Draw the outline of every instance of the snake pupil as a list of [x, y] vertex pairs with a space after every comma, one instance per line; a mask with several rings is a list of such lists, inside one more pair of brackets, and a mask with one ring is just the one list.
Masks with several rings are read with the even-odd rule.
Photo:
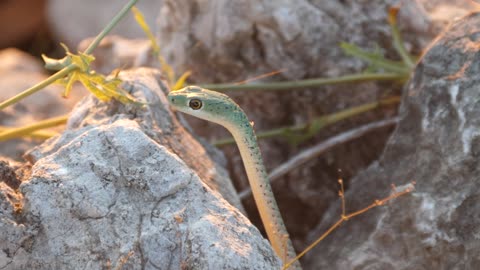
[[194, 99], [190, 100], [189, 104], [190, 108], [194, 109], [192, 110], [197, 110], [201, 108], [202, 107], [202, 103], [201, 100], [197, 99]]

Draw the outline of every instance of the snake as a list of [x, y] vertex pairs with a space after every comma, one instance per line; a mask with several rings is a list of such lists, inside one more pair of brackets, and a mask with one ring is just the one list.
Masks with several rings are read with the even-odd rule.
[[[284, 264], [295, 259], [296, 255], [293, 245], [282, 218], [269, 181], [252, 123], [248, 118], [244, 111], [229, 97], [222, 93], [202, 88], [198, 86], [188, 86], [179, 90], [171, 91], [167, 96], [169, 104], [174, 110], [188, 114], [198, 118], [218, 124], [226, 128], [232, 135], [238, 147], [247, 175], [254, 199], [268, 238], [274, 251]], [[300, 263], [296, 260], [291, 266], [292, 269], [301, 269]]]

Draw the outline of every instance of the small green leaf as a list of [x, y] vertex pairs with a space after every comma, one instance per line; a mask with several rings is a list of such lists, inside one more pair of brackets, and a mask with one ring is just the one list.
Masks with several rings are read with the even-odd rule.
[[41, 56], [45, 63], [44, 67], [49, 70], [60, 70], [67, 66], [71, 63], [71, 59], [68, 56], [61, 59], [56, 59], [47, 57], [46, 55], [42, 54]]
[[81, 83], [98, 98], [103, 101], [107, 101], [113, 98], [125, 104], [132, 103], [138, 105], [145, 105], [146, 103], [138, 101], [120, 86], [122, 82], [121, 80], [115, 77], [110, 79], [106, 79], [103, 75], [99, 75], [93, 72], [88, 74], [81, 73], [80, 78]]
[[377, 47], [376, 51], [370, 52], [362, 49], [356, 45], [344, 42], [340, 42], [340, 46], [345, 53], [352, 56], [368, 62], [373, 69], [376, 70], [382, 69], [386, 71], [389, 71], [401, 74], [409, 74], [409, 69], [403, 62], [399, 61], [394, 61], [386, 59]]
[[88, 75], [83, 73], [79, 73], [78, 75], [78, 79], [87, 89], [88, 90], [100, 100], [103, 101], [107, 101], [111, 100], [111, 96], [106, 95], [102, 90], [97, 87], [96, 86], [95, 84], [91, 82]]
[[64, 43], [60, 43], [61, 46], [65, 51], [67, 55], [61, 59], [56, 59], [47, 57], [46, 55], [42, 54], [42, 59], [44, 60], [45, 64], [45, 68], [51, 70], [60, 70], [71, 64], [71, 59], [70, 52], [68, 48]]
[[73, 72], [68, 78], [67, 76], [67, 80], [64, 86], [65, 88], [65, 89], [62, 95], [64, 97], [68, 97], [69, 93], [70, 93], [73, 86], [73, 83], [78, 80], [77, 76], [77, 72]]

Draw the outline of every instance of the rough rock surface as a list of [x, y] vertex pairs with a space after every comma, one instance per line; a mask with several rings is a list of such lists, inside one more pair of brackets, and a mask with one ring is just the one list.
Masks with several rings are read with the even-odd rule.
[[159, 72], [152, 69], [140, 69], [129, 72], [121, 72], [121, 78], [127, 82], [126, 88], [131, 88], [140, 100], [148, 100], [150, 105], [144, 108], [140, 108], [132, 105], [124, 106], [118, 103], [104, 103], [91, 96], [82, 100], [71, 113], [67, 125], [67, 129], [60, 137], [50, 140], [41, 147], [35, 148], [24, 156], [33, 164], [45, 156], [55, 152], [74, 137], [78, 136], [78, 129], [83, 128], [87, 129], [99, 125], [109, 123], [121, 118], [135, 119], [141, 126], [143, 131], [150, 137], [176, 154], [191, 168], [195, 171], [205, 183], [222, 194], [229, 202], [238, 208], [242, 208], [235, 191], [224, 168], [225, 162], [220, 152], [210, 147], [203, 146], [181, 125], [168, 108], [165, 96], [169, 91]]
[[[278, 269], [280, 265], [268, 242], [240, 211], [225, 201], [211, 186], [215, 188], [233, 203], [238, 203], [238, 199], [227, 193], [231, 184], [225, 172], [212, 161], [204, 148], [180, 126], [172, 113], [166, 108], [165, 87], [158, 72], [147, 69], [139, 69], [120, 73], [127, 86], [137, 98], [146, 99], [152, 104], [142, 107], [114, 102], [102, 103], [90, 96], [82, 100], [72, 113], [67, 130], [58, 137], [49, 140], [32, 151], [26, 156], [33, 165], [31, 177], [22, 183], [18, 192], [0, 181], [0, 223], [2, 233], [0, 237], [0, 268], [5, 269], [118, 269], [226, 269]], [[23, 197], [21, 208], [14, 200]]]
[[[193, 70], [192, 78], [200, 82], [242, 80], [250, 76], [274, 70], [286, 70], [282, 73], [285, 78], [294, 79], [316, 76], [321, 74], [333, 76], [343, 73], [349, 69], [357, 69], [364, 66], [360, 61], [352, 61], [350, 57], [342, 54], [338, 44], [343, 41], [367, 47], [377, 44], [387, 49], [387, 53], [392, 53], [391, 34], [386, 18], [389, 7], [396, 5], [401, 6], [398, 22], [404, 30], [410, 48], [417, 51], [422, 49], [436, 33], [431, 29], [437, 26], [424, 6], [428, 5], [429, 10], [443, 6], [449, 7], [461, 14], [473, 6], [463, 2], [472, 2], [467, 0], [457, 1], [437, 1], [436, 5], [430, 5], [429, 1], [406, 1], [390, 0], [360, 1], [356, 0], [334, 1], [303, 0], [299, 1], [241, 1], [165, 0], [159, 18], [159, 37], [162, 43], [162, 50], [177, 70]], [[442, 23], [451, 18], [442, 17]]]
[[[281, 74], [263, 80], [286, 80], [321, 77], [331, 77], [360, 72], [366, 67], [366, 63], [343, 53], [337, 44], [343, 41], [353, 43], [363, 48], [374, 50], [377, 44], [388, 58], [399, 59], [392, 45], [390, 28], [387, 22], [388, 8], [398, 4], [401, 6], [398, 21], [407, 48], [413, 53], [419, 53], [452, 17], [431, 18], [430, 12], [442, 7], [451, 10], [458, 6], [460, 11], [467, 12], [470, 0], [454, 1], [444, 0], [430, 6], [429, 1], [408, 1], [388, 0], [360, 1], [356, 0], [336, 1], [318, 1], [312, 0], [290, 1], [251, 0], [241, 1], [165, 0], [159, 18], [159, 38], [164, 55], [179, 73], [191, 69], [193, 83], [226, 82], [242, 81], [267, 72], [282, 70]], [[391, 131], [386, 129], [371, 133], [359, 139], [335, 148], [291, 173], [275, 184], [274, 188], [289, 229], [300, 240], [321, 218], [324, 210], [337, 199], [339, 168], [347, 183], [359, 171], [378, 158]], [[312, 118], [380, 99], [389, 95], [400, 94], [400, 86], [391, 84], [370, 82], [319, 87], [315, 89], [275, 92], [262, 91], [252, 92], [227, 92], [243, 108], [254, 123], [257, 131], [265, 131], [280, 127], [308, 123]], [[326, 129], [312, 139], [297, 146], [289, 145], [286, 139], [270, 139], [259, 142], [268, 169], [272, 170], [300, 151], [343, 131], [395, 114], [395, 108], [379, 110], [358, 116]], [[240, 190], [249, 186], [236, 146], [224, 148], [234, 180]], [[196, 119], [188, 118], [195, 131], [200, 135], [213, 139], [229, 136], [222, 128]], [[254, 209], [251, 199], [247, 209]], [[248, 213], [254, 218], [254, 210]]]
[[[405, 88], [400, 114], [401, 119], [380, 160], [353, 180], [346, 196], [348, 210], [354, 211], [369, 204], [376, 198], [384, 197], [392, 182], [398, 185], [416, 180], [416, 190], [413, 194], [396, 200], [384, 208], [373, 210], [359, 218], [350, 221], [320, 244], [309, 254], [306, 264], [309, 269], [458, 269], [478, 269], [480, 246], [479, 230], [480, 226], [479, 206], [480, 190], [478, 183], [480, 172], [479, 160], [480, 146], [480, 108], [479, 104], [480, 64], [480, 13], [474, 13], [454, 23], [429, 47], [416, 67], [413, 76]], [[325, 220], [310, 237], [311, 242], [340, 216], [339, 207], [333, 207], [328, 211]]]
[[[40, 91], [7, 108], [0, 111], [0, 125], [5, 126], [18, 127], [30, 124], [33, 122], [65, 114], [70, 111], [73, 106], [85, 92], [81, 87], [74, 86], [70, 96], [66, 99], [61, 97], [63, 90], [61, 86], [53, 84]], [[20, 93], [48, 77], [40, 61], [29, 55], [16, 49], [5, 49], [0, 52], [0, 90], [0, 101], [6, 100]], [[26, 150], [31, 148], [40, 142], [36, 140], [26, 139], [18, 139], [5, 142], [0, 142], [0, 155], [14, 159], [19, 161]]]

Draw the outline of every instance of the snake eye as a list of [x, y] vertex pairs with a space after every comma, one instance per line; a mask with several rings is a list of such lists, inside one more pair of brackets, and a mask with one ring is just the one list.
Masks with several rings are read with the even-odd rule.
[[194, 110], [199, 110], [202, 106], [202, 101], [198, 99], [191, 99], [189, 103], [189, 107], [193, 109]]

